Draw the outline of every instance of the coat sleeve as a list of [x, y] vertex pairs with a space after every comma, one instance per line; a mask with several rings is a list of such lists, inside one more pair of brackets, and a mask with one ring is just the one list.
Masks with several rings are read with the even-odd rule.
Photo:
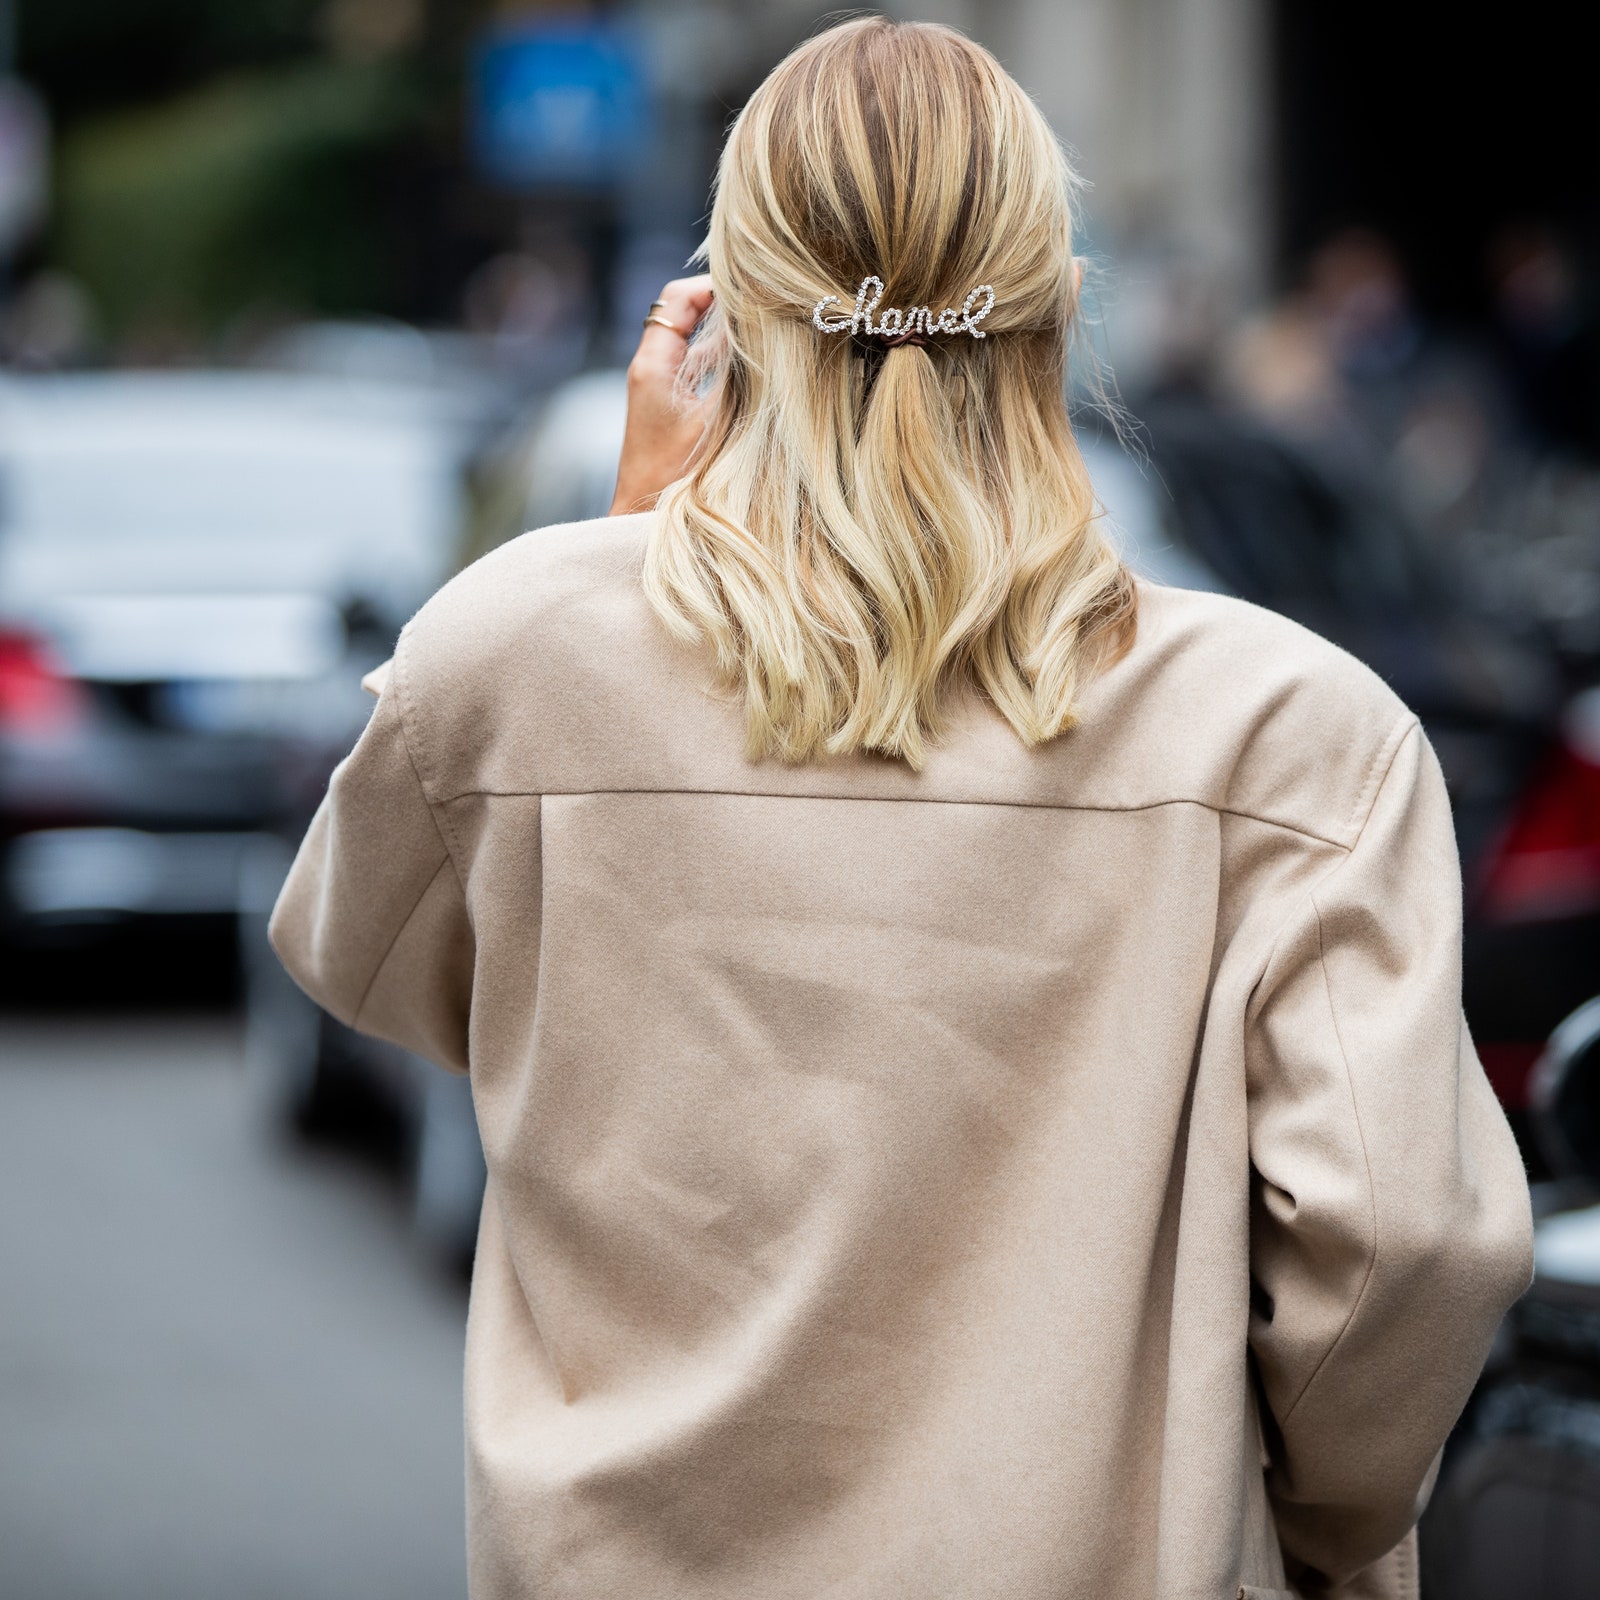
[[1476, 1379], [1501, 1316], [1530, 1281], [1532, 1243], [1528, 1191], [1518, 1151], [1468, 1038], [1460, 1006], [1460, 877], [1447, 796], [1431, 747], [1415, 725], [1400, 742], [1353, 849], [1303, 899], [1282, 930], [1252, 1002], [1246, 1049], [1253, 1176], [1251, 1344], [1269, 1414], [1269, 1490], [1289, 1568], [1311, 1592], [1345, 1580], [1399, 1543], [1422, 1510], [1438, 1454]]
[[270, 941], [286, 969], [303, 990], [338, 1019], [365, 1033], [384, 1038], [457, 1071], [466, 1071], [474, 941], [462, 883], [438, 817], [423, 788], [407, 737], [400, 686], [395, 671], [373, 675], [370, 686], [380, 689], [377, 707], [354, 750], [337, 768], [282, 888], [269, 925]]

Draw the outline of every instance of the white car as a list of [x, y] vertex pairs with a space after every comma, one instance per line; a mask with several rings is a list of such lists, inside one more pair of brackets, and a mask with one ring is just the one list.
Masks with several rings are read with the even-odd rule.
[[259, 832], [290, 821], [323, 778], [321, 759], [346, 747], [366, 712], [356, 685], [362, 666], [383, 657], [397, 627], [452, 568], [460, 519], [461, 427], [429, 395], [306, 377], [206, 372], [13, 378], [0, 384], [0, 829], [4, 839], [3, 889], [12, 926], [40, 919], [227, 911], [237, 902], [237, 863]]
[[[361, 380], [339, 375], [207, 371], [10, 377], [0, 381], [0, 934], [20, 942], [137, 919], [207, 918], [242, 936], [253, 1078], [274, 1115], [306, 1116], [317, 1088], [318, 1062], [341, 1056], [339, 1028], [295, 992], [266, 947], [264, 921], [300, 830], [371, 709], [359, 677], [390, 653], [399, 626], [457, 566], [464, 518], [463, 471], [482, 425], [482, 401], [439, 385]], [[403, 1102], [415, 1136], [419, 1220], [449, 1231], [481, 1173], [467, 1090], [399, 1053], [361, 1047], [360, 1058]]]

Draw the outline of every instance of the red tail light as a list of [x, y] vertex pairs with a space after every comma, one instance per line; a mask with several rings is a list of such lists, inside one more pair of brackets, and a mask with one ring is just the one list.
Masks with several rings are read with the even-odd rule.
[[1600, 690], [1578, 695], [1567, 718], [1566, 737], [1547, 759], [1523, 797], [1504, 835], [1491, 855], [1482, 882], [1482, 910], [1497, 922], [1552, 919], [1600, 910], [1600, 731]]
[[65, 731], [79, 723], [85, 708], [82, 688], [60, 670], [46, 642], [26, 633], [0, 630], [0, 731], [46, 735]]

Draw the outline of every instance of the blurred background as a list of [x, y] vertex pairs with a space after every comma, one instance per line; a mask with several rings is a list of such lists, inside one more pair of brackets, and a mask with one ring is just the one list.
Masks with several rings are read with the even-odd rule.
[[[459, 1349], [482, 1169], [465, 1084], [350, 1034], [299, 998], [265, 950], [264, 916], [312, 807], [371, 706], [358, 686], [412, 610], [465, 561], [524, 529], [606, 510], [622, 427], [622, 371], [647, 304], [698, 243], [720, 135], [752, 87], [825, 13], [789, 0], [646, 0], [592, 7], [473, 0], [0, 0], [0, 1448], [0, 1590], [9, 1600], [442, 1599], [463, 1595]], [[1132, 425], [1083, 405], [1080, 430], [1106, 510], [1144, 571], [1282, 609], [1369, 661], [1425, 719], [1453, 792], [1468, 896], [1467, 1013], [1537, 1183], [1541, 1280], [1509, 1321], [1450, 1451], [1424, 1534], [1430, 1600], [1600, 1593], [1600, 1088], [1600, 768], [1600, 153], [1568, 6], [1529, 0], [1488, 28], [1428, 26], [1431, 8], [1361, 0], [948, 0], [890, 13], [955, 23], [992, 48], [1036, 97], [1088, 176], [1082, 248], [1094, 259], [1093, 337]]]

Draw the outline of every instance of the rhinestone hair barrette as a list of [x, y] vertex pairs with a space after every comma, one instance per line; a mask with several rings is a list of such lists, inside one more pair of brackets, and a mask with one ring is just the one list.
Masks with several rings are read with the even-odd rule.
[[818, 332], [876, 335], [890, 342], [923, 342], [928, 335], [966, 333], [978, 340], [987, 335], [976, 325], [992, 311], [995, 303], [995, 288], [982, 284], [971, 291], [959, 311], [949, 307], [936, 314], [928, 306], [887, 307], [873, 320], [886, 289], [882, 280], [871, 274], [862, 281], [851, 313], [828, 317], [825, 308], [843, 303], [838, 295], [825, 295], [813, 308], [811, 319]]

